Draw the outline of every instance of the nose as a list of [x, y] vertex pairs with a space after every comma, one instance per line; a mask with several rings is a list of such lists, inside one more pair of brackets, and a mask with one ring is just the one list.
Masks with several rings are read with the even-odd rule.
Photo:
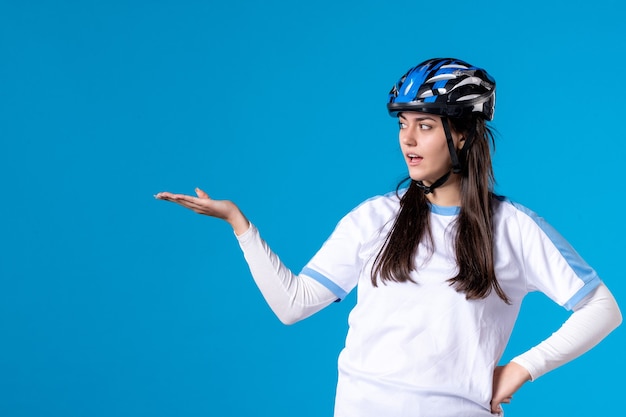
[[406, 128], [400, 130], [399, 134], [401, 143], [407, 146], [415, 146], [417, 143], [417, 139], [415, 133], [412, 129]]

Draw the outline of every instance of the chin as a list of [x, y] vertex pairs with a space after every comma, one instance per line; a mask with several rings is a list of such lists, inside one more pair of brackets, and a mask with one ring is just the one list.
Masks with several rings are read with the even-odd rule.
[[409, 171], [409, 173], [408, 174], [411, 179], [411, 180], [418, 181], [428, 181], [424, 176], [419, 174], [420, 173], [416, 173]]

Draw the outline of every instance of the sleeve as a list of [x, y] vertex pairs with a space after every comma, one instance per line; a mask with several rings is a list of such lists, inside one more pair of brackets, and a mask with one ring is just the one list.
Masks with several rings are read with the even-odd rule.
[[526, 283], [528, 291], [540, 291], [546, 295], [558, 304], [570, 310], [599, 285], [601, 281], [597, 274], [559, 233], [542, 218], [526, 208], [518, 206], [518, 218], [521, 231]]
[[284, 265], [276, 254], [272, 252], [268, 245], [261, 237], [256, 227], [251, 224], [248, 230], [237, 238], [254, 280], [272, 310], [283, 324], [291, 324], [310, 316], [327, 306], [337, 299], [336, 295], [318, 282], [306, 276], [296, 276]]
[[355, 288], [367, 262], [371, 257], [372, 248], [381, 240], [377, 238], [382, 232], [386, 210], [383, 199], [378, 200], [372, 199], [363, 203], [348, 214], [339, 222], [333, 232], [320, 249], [301, 271], [301, 275], [310, 277], [326, 287], [336, 295], [339, 300], [344, 299], [351, 290]]
[[561, 328], [541, 343], [523, 354], [516, 357], [512, 361], [522, 366], [528, 370], [533, 380], [585, 353], [597, 344], [612, 331], [621, 324], [622, 318], [621, 313], [613, 296], [604, 284], [600, 284], [595, 290], [590, 293], [574, 307], [574, 312], [562, 326]]

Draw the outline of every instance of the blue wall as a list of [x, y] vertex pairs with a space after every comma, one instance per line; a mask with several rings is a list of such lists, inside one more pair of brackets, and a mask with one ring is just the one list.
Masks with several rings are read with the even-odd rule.
[[[190, 193], [199, 185], [214, 197], [236, 200], [287, 265], [298, 272], [348, 210], [368, 197], [391, 190], [406, 171], [398, 151], [396, 123], [387, 116], [384, 105], [389, 88], [408, 67], [433, 56], [455, 56], [488, 69], [498, 81], [496, 176], [498, 191], [532, 208], [554, 225], [600, 273], [619, 301], [626, 299], [621, 259], [626, 232], [621, 207], [623, 157], [626, 151], [622, 121], [626, 88], [622, 81], [624, 28], [617, 1], [431, 2], [236, 0], [226, 1], [0, 1], [0, 415], [10, 417], [61, 416], [329, 416], [332, 412], [337, 356], [342, 346], [353, 296], [292, 327], [281, 326], [256, 290], [229, 226], [152, 198], [160, 190]], [[590, 353], [524, 387], [506, 409], [507, 417], [551, 415], [564, 416], [615, 415], [622, 393], [613, 376], [625, 373], [625, 332], [621, 327]], [[504, 359], [509, 359], [549, 336], [568, 315], [541, 295], [529, 296]]]

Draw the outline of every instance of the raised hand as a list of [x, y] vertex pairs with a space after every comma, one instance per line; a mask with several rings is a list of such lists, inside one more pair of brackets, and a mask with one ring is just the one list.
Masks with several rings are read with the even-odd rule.
[[207, 193], [197, 187], [195, 190], [197, 197], [183, 194], [176, 194], [168, 192], [160, 192], [154, 196], [156, 199], [174, 202], [199, 214], [205, 215], [221, 219], [226, 221], [230, 224], [237, 235], [244, 233], [249, 227], [249, 222], [237, 206], [232, 201], [224, 200], [216, 200], [209, 197]]

